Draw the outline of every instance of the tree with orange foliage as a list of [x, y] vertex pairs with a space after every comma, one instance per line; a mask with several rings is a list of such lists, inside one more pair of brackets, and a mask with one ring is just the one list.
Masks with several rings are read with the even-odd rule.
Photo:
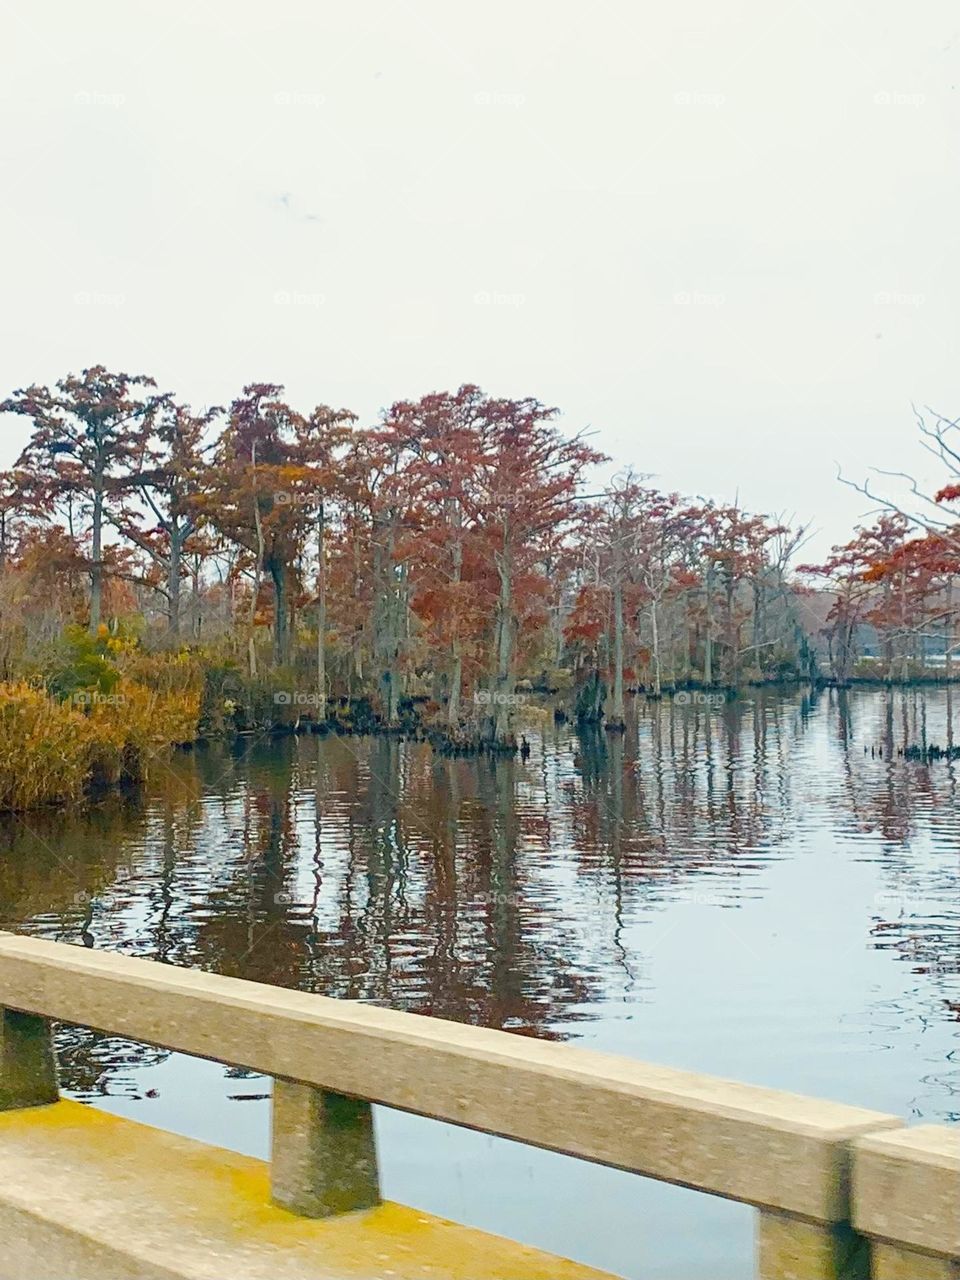
[[300, 587], [299, 562], [328, 486], [329, 432], [352, 420], [350, 413], [319, 408], [307, 419], [281, 400], [282, 386], [262, 384], [250, 384], [230, 406], [227, 425], [216, 445], [211, 466], [206, 472], [202, 506], [212, 524], [246, 551], [253, 564], [250, 651], [252, 668], [256, 668], [252, 632], [264, 574], [273, 587], [274, 659], [282, 667], [290, 662], [296, 594]]
[[863, 625], [873, 625], [878, 635], [887, 679], [892, 678], [895, 652], [899, 645], [905, 663], [907, 650], [901, 645], [909, 630], [909, 620], [913, 602], [910, 589], [911, 559], [905, 552], [909, 526], [905, 518], [897, 513], [884, 513], [873, 526], [857, 526], [855, 537], [845, 544], [833, 547], [831, 556], [822, 564], [800, 566], [799, 573], [827, 581], [834, 591], [834, 599], [827, 617], [825, 631], [835, 679], [842, 685], [849, 682], [859, 653], [858, 636]]
[[707, 684], [713, 683], [713, 592], [715, 583], [719, 589], [722, 618], [721, 632], [723, 647], [722, 681], [734, 688], [740, 680], [740, 664], [743, 653], [756, 646], [742, 646], [742, 628], [751, 615], [744, 602], [741, 588], [751, 582], [762, 570], [766, 562], [766, 549], [771, 540], [785, 531], [783, 526], [769, 524], [766, 516], [749, 516], [738, 504], [722, 507], [710, 502], [694, 513], [701, 526], [700, 540], [703, 556], [706, 562], [705, 589], [707, 612], [707, 654], [704, 679]]
[[109, 508], [138, 483], [140, 459], [155, 416], [167, 397], [156, 394], [154, 379], [141, 375], [113, 374], [99, 365], [60, 380], [53, 389], [36, 385], [17, 390], [0, 405], [0, 412], [18, 413], [32, 419], [32, 435], [17, 464], [24, 472], [29, 472], [35, 499], [51, 506], [61, 499], [77, 500], [90, 519], [89, 571], [91, 586], [89, 626], [95, 633], [101, 620], [104, 573], [103, 531]]
[[[205, 432], [222, 411], [214, 407], [196, 415], [190, 408], [167, 399], [159, 408], [150, 435], [143, 440], [135, 478], [136, 489], [129, 495], [125, 494], [116, 514], [109, 517], [120, 533], [143, 552], [158, 572], [153, 587], [167, 602], [167, 636], [172, 643], [179, 644], [181, 625], [181, 586], [191, 542], [205, 519], [202, 502], [205, 468], [203, 455]], [[133, 495], [140, 499], [140, 506], [133, 505]]]
[[491, 701], [490, 732], [497, 741], [508, 740], [518, 638], [525, 627], [542, 618], [546, 584], [544, 567], [559, 551], [577, 520], [579, 489], [588, 467], [604, 460], [603, 455], [585, 444], [581, 436], [566, 439], [552, 423], [557, 412], [534, 400], [491, 400], [486, 408], [477, 473], [477, 513], [483, 558], [495, 576], [496, 589], [490, 687]]
[[479, 476], [484, 432], [490, 403], [477, 386], [463, 385], [455, 392], [432, 393], [415, 402], [397, 401], [385, 416], [384, 433], [409, 455], [408, 475], [415, 497], [415, 509], [406, 523], [406, 551], [415, 552], [411, 605], [424, 628], [426, 642], [439, 657], [438, 672], [447, 702], [446, 719], [451, 729], [459, 725], [465, 669], [475, 681], [479, 676], [483, 629], [492, 603], [482, 570], [482, 547], [479, 537]]
[[952, 419], [928, 408], [925, 412], [914, 410], [921, 447], [935, 458], [945, 473], [946, 483], [939, 485], [932, 494], [924, 491], [913, 476], [903, 472], [873, 469], [875, 474], [889, 480], [899, 481], [906, 486], [906, 494], [898, 500], [878, 491], [869, 479], [862, 482], [852, 481], [840, 476], [842, 482], [862, 493], [894, 516], [923, 532], [927, 541], [924, 557], [931, 556], [938, 566], [936, 573], [942, 590], [939, 619], [944, 625], [939, 637], [943, 640], [948, 675], [956, 628], [953, 582], [960, 569], [960, 419]]

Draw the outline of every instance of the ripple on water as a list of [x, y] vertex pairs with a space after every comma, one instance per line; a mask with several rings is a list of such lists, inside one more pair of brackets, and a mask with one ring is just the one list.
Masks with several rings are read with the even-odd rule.
[[[309, 738], [184, 754], [137, 801], [110, 797], [86, 813], [32, 815], [0, 825], [0, 927], [545, 1038], [567, 1038], [630, 1055], [893, 1110], [923, 1121], [955, 1122], [960, 1094], [960, 915], [957, 762], [918, 763], [897, 754], [906, 744], [947, 740], [951, 709], [944, 691], [862, 691], [843, 696], [758, 694], [714, 712], [667, 703], [634, 707], [626, 735], [587, 735], [540, 720], [526, 729], [533, 748], [529, 761], [438, 760], [425, 746], [388, 739]], [[188, 1060], [73, 1027], [59, 1033], [64, 1084], [76, 1097], [144, 1109], [169, 1077], [181, 1087]], [[189, 1116], [195, 1130], [230, 1145], [253, 1140], [263, 1110], [261, 1086], [237, 1087], [238, 1075], [193, 1066], [198, 1090], [219, 1092], [222, 1109]], [[571, 1240], [559, 1188], [587, 1177], [568, 1161], [550, 1190], [529, 1190], [529, 1237], [631, 1274], [632, 1265], [589, 1234]], [[679, 1240], [669, 1256], [687, 1279], [708, 1274]], [[514, 1157], [492, 1142], [482, 1156], [496, 1183]], [[491, 1192], [486, 1225], [505, 1230], [513, 1212]], [[636, 1213], [637, 1181], [625, 1182], [624, 1214]], [[437, 1186], [425, 1189], [440, 1212], [444, 1192]]]

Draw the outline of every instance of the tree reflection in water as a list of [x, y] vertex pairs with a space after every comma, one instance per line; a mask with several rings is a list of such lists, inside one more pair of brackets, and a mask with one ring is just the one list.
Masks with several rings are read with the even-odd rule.
[[[0, 923], [5, 928], [242, 977], [547, 1038], [570, 1036], [579, 1021], [604, 1018], [612, 1004], [642, 1004], [648, 980], [646, 955], [630, 925], [685, 898], [715, 910], [764, 911], [765, 869], [809, 843], [855, 837], [882, 877], [870, 938], [912, 967], [925, 1017], [958, 1018], [958, 946], [956, 763], [914, 763], [897, 754], [909, 743], [953, 742], [951, 691], [892, 691], [748, 696], [717, 707], [634, 701], [623, 735], [555, 726], [546, 714], [525, 728], [534, 748], [529, 760], [466, 760], [435, 757], [428, 747], [387, 737], [250, 740], [180, 755], [152, 778], [142, 794], [105, 798], [83, 813], [45, 813], [6, 819], [0, 827]], [[137, 1090], [131, 1068], [162, 1059], [163, 1053], [76, 1028], [59, 1032], [63, 1084], [78, 1096]]]

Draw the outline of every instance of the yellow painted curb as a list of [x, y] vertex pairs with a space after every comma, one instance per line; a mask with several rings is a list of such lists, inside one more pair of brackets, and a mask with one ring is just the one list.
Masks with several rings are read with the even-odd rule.
[[[41, 1277], [55, 1272], [29, 1271], [23, 1244], [32, 1223], [50, 1264], [50, 1234], [58, 1241], [59, 1265], [75, 1256], [93, 1259], [101, 1249], [114, 1263], [129, 1258], [133, 1274], [220, 1280], [229, 1277], [274, 1280], [496, 1280], [612, 1280], [605, 1273], [393, 1203], [330, 1220], [300, 1218], [270, 1203], [268, 1166], [261, 1161], [174, 1135], [69, 1101], [0, 1113], [0, 1226], [18, 1226], [19, 1243], [8, 1230], [0, 1230], [0, 1275]], [[91, 1280], [101, 1280], [112, 1268], [91, 1262]]]

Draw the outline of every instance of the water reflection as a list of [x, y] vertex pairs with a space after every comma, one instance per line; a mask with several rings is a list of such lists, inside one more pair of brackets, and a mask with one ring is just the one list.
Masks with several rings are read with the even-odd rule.
[[[142, 795], [106, 799], [86, 813], [32, 815], [0, 826], [0, 926], [43, 936], [546, 1038], [580, 1037], [601, 1046], [632, 1049], [623, 1022], [638, 1026], [666, 983], [654, 974], [666, 929], [695, 955], [703, 922], [722, 912], [730, 937], [754, 956], [759, 987], [748, 1009], [735, 1008], [761, 1046], [776, 1009], [777, 966], [805, 956], [781, 957], [773, 942], [789, 917], [774, 886], [778, 863], [809, 867], [823, 895], [851, 892], [845, 922], [826, 943], [836, 951], [838, 982], [866, 1046], [891, 1019], [902, 1029], [918, 1018], [952, 1035], [960, 1015], [960, 906], [957, 895], [956, 763], [909, 761], [899, 754], [907, 745], [953, 742], [952, 691], [861, 692], [784, 696], [762, 693], [718, 706], [634, 703], [625, 734], [578, 733], [544, 713], [525, 727], [534, 749], [529, 760], [443, 760], [420, 745], [390, 739], [312, 738], [254, 741], [184, 753], [151, 780]], [[78, 1029], [60, 1031], [64, 1085], [81, 1097], [116, 1092], [137, 1096], [136, 1067], [164, 1054]], [[927, 1115], [953, 1115], [952, 1041], [936, 1067], [918, 1051], [913, 1079], [924, 1082]], [[910, 971], [907, 987], [877, 968], [878, 994], [864, 1005], [863, 974], [843, 976], [850, 957], [867, 950]], [[707, 1020], [693, 993], [675, 1018]], [[848, 882], [843, 868], [869, 867], [869, 880]], [[638, 1033], [642, 1056], [658, 1057], [657, 1047]], [[747, 1078], [764, 1075], [763, 1048], [756, 1065]]]

